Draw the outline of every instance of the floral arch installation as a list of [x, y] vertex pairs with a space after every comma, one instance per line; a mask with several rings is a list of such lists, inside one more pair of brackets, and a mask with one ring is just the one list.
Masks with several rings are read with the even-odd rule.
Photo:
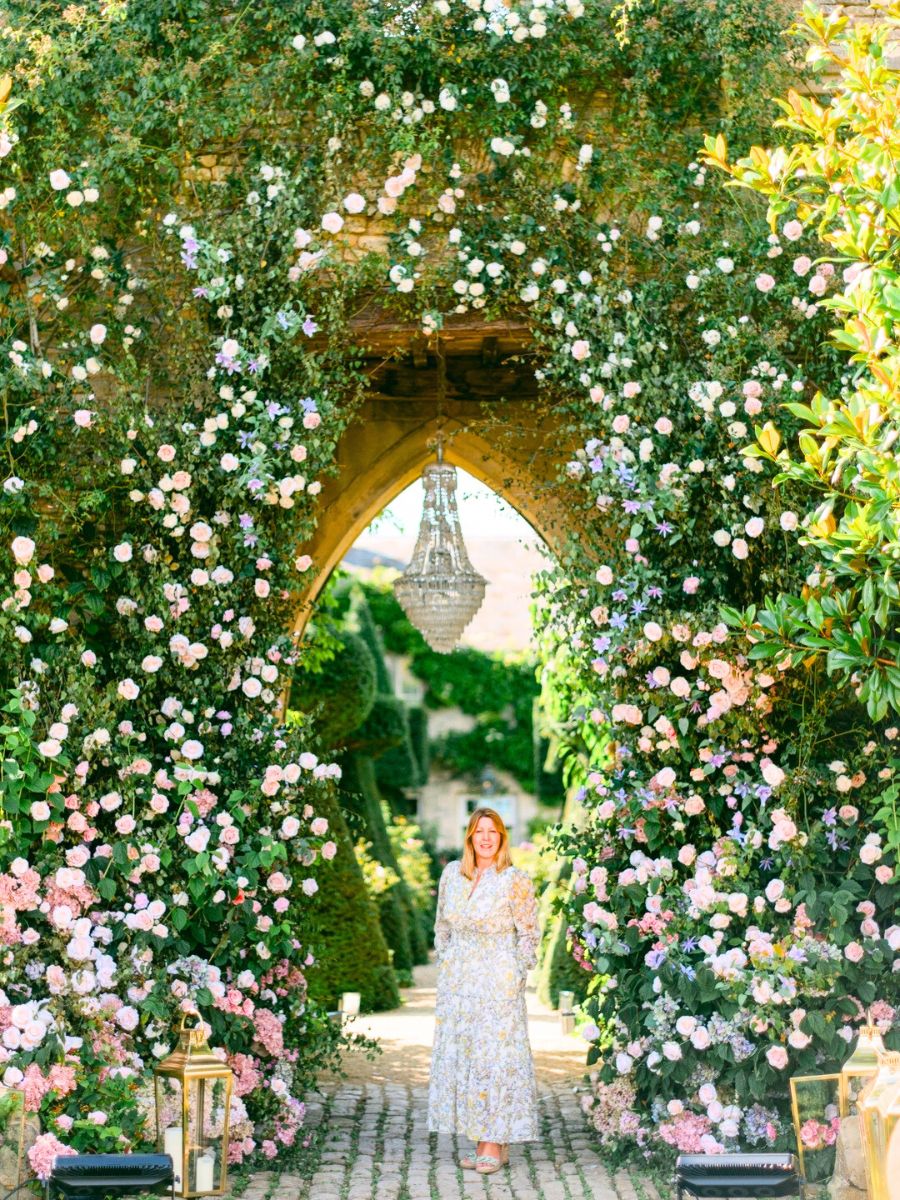
[[[887, 50], [896, 35], [864, 6], [857, 33], [833, 15], [804, 18], [814, 79], [787, 61], [782, 0], [640, 0], [627, 45], [615, 40], [606, 3], [457, 0], [357, 2], [218, 4], [137, 4], [49, 5], [36, 38], [31, 0], [11, 0], [0, 78], [0, 246], [3, 475], [1, 628], [4, 735], [1, 1009], [5, 1080], [23, 1082], [46, 1130], [35, 1167], [61, 1152], [104, 1146], [84, 1102], [113, 1113], [126, 1149], [146, 1146], [148, 1115], [136, 1086], [189, 992], [243, 1076], [233, 1162], [303, 1140], [301, 1095], [340, 1036], [306, 1004], [314, 896], [328, 886], [337, 768], [308, 749], [307, 730], [282, 727], [278, 699], [293, 666], [296, 609], [372, 515], [422, 469], [439, 426], [433, 336], [445, 349], [447, 455], [507, 497], [558, 554], [558, 601], [542, 647], [581, 812], [557, 843], [573, 865], [564, 923], [598, 1073], [589, 1107], [600, 1143], [619, 1158], [754, 1146], [787, 1149], [791, 1141], [785, 1078], [839, 1065], [869, 1005], [886, 1026], [900, 1007], [896, 714], [900, 713], [894, 461], [870, 446], [896, 436], [896, 302], [894, 229], [867, 220], [897, 198], [852, 81], [864, 78], [892, 140], [900, 79]], [[807, 91], [833, 91], [826, 115], [867, 159], [868, 182], [846, 165], [847, 207], [831, 208], [818, 152], [843, 153]], [[778, 141], [770, 100], [789, 88], [798, 154], [749, 149]], [[823, 347], [835, 317], [829, 299], [848, 314], [838, 349]], [[723, 170], [772, 202], [715, 186]], [[66, 1052], [70, 1035], [84, 1040], [78, 1063]], [[267, 1084], [294, 1064], [278, 1097]]]

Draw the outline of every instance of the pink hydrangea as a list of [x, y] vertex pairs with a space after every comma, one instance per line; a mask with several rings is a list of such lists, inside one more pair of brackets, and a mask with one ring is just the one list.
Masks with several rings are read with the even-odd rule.
[[255, 1028], [255, 1043], [261, 1045], [272, 1058], [279, 1058], [283, 1052], [283, 1030], [281, 1022], [273, 1011], [261, 1008], [257, 1010], [254, 1018]]
[[684, 1111], [672, 1121], [663, 1123], [658, 1128], [659, 1137], [665, 1142], [683, 1153], [703, 1153], [706, 1144], [704, 1140], [711, 1130], [710, 1119], [704, 1115]]
[[53, 1165], [54, 1160], [57, 1155], [71, 1155], [77, 1153], [74, 1149], [64, 1144], [50, 1132], [39, 1135], [27, 1154], [29, 1164], [40, 1181], [45, 1181], [49, 1178]]

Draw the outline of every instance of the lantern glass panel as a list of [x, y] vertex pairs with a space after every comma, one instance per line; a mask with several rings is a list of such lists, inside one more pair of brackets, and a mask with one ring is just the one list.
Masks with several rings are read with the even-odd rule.
[[230, 1101], [230, 1079], [194, 1077], [185, 1081], [188, 1088], [188, 1194], [195, 1193], [202, 1194], [220, 1191], [224, 1185], [226, 1147], [225, 1138], [226, 1115]]
[[157, 1147], [159, 1152], [169, 1154], [173, 1159], [175, 1175], [175, 1192], [183, 1195], [184, 1147], [183, 1116], [184, 1112], [182, 1083], [178, 1077], [163, 1075], [156, 1075]]
[[898, 1126], [900, 1115], [900, 1053], [886, 1053], [882, 1057], [878, 1072], [871, 1084], [860, 1097], [859, 1108], [865, 1150], [869, 1200], [891, 1200], [889, 1189], [889, 1178], [886, 1172], [889, 1148], [896, 1153], [891, 1136]]
[[893, 1053], [894, 1065], [893, 1085], [885, 1089], [878, 1111], [877, 1127], [880, 1134], [880, 1143], [883, 1147], [882, 1167], [883, 1181], [892, 1200], [897, 1196], [900, 1179], [896, 1172], [900, 1164], [900, 1099], [900, 1055]]
[[796, 1076], [790, 1080], [793, 1119], [801, 1172], [809, 1184], [824, 1184], [830, 1180], [834, 1172], [836, 1147], [840, 1126], [841, 1075]]
[[0, 1086], [0, 1194], [16, 1189], [24, 1180], [23, 1160], [24, 1152], [24, 1091]]

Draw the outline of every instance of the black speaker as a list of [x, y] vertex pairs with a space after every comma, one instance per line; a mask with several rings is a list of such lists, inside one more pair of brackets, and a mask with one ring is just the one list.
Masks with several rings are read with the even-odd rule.
[[146, 1194], [174, 1196], [174, 1166], [171, 1156], [163, 1154], [100, 1154], [96, 1155], [60, 1155], [55, 1158], [46, 1189], [47, 1200], [99, 1200], [106, 1197]]
[[674, 1184], [678, 1200], [682, 1200], [684, 1193], [701, 1200], [736, 1197], [772, 1197], [803, 1196], [802, 1182], [796, 1157], [788, 1153], [739, 1154], [680, 1155], [676, 1162]]

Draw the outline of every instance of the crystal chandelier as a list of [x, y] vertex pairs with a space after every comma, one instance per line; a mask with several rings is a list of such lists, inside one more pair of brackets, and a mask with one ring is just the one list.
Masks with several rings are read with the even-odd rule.
[[431, 648], [442, 653], [450, 652], [457, 644], [462, 632], [482, 605], [487, 581], [472, 568], [463, 540], [455, 496], [457, 480], [455, 467], [443, 463], [440, 443], [437, 462], [426, 467], [423, 473], [424, 495], [422, 519], [411, 563], [394, 584], [395, 594], [409, 619], [420, 631]]

